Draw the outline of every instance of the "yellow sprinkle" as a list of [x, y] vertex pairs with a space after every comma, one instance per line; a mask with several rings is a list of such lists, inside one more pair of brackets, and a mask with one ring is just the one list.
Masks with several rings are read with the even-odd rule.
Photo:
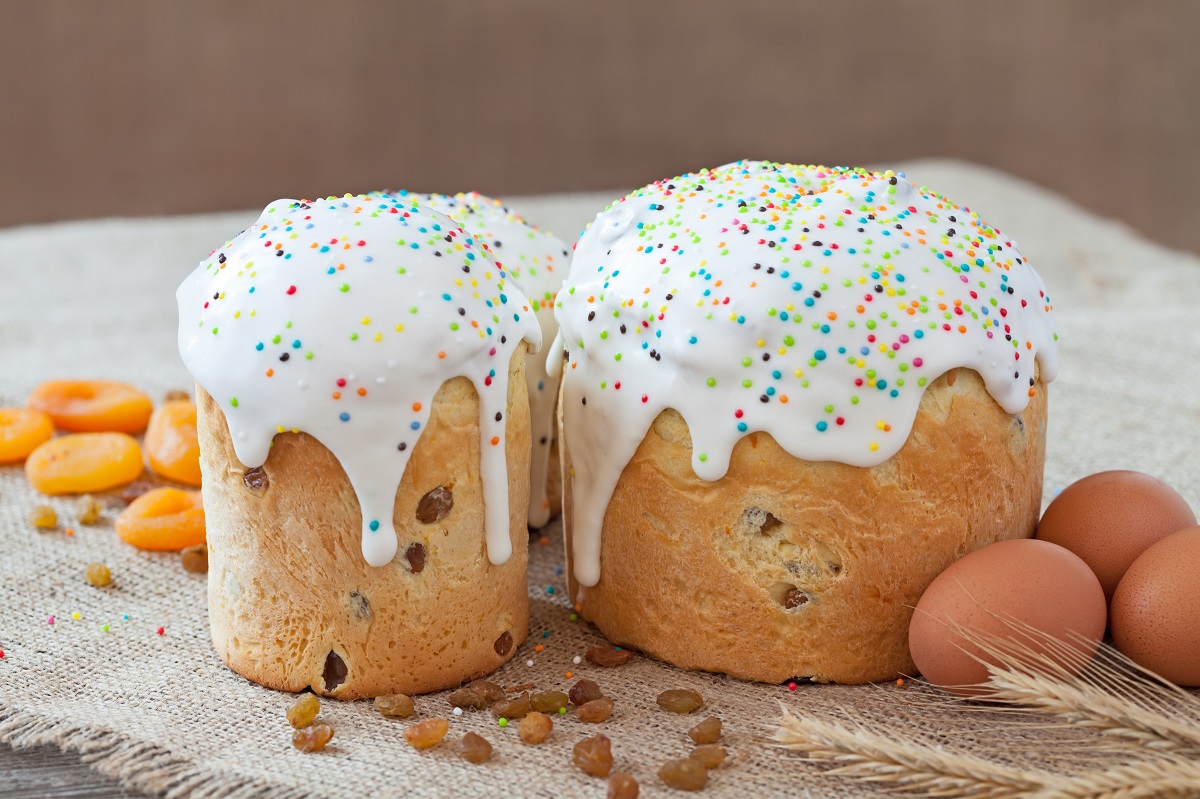
[[285, 430], [283, 426], [277, 426], [277, 433], [283, 433]]
[[374, 337], [375, 342], [381, 342], [382, 340], [382, 334], [381, 332], [377, 332]]
[[870, 446], [870, 450], [873, 451], [877, 451], [878, 449], [878, 444], [875, 442], [871, 442]]
[[881, 420], [877, 422], [877, 428], [881, 430], [885, 430], [886, 424], [883, 420]]
[[360, 322], [364, 325], [369, 325], [371, 320], [370, 317], [364, 317]]
[[803, 376], [803, 371], [800, 369], [796, 369], [794, 373], [795, 377], [799, 378]]
[[78, 620], [81, 618], [81, 614], [78, 612], [74, 612], [71, 614], [73, 619]]
[[404, 324], [396, 324], [395, 327], [395, 332], [403, 332], [404, 328]]

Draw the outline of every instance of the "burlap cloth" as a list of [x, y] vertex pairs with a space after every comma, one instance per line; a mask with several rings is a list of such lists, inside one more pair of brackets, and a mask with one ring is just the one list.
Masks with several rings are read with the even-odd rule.
[[[872, 710], [881, 722], [910, 723], [960, 742], [971, 739], [955, 730], [982, 723], [948, 710], [943, 714], [904, 701], [911, 687], [774, 686], [681, 671], [643, 657], [615, 670], [571, 662], [601, 638], [585, 624], [568, 620], [558, 527], [530, 549], [529, 590], [532, 606], [530, 639], [495, 679], [508, 686], [532, 682], [542, 689], [567, 687], [567, 672], [596, 679], [617, 702], [613, 719], [599, 727], [560, 717], [550, 740], [537, 747], [521, 744], [515, 728], [499, 729], [488, 713], [454, 717], [441, 694], [418, 699], [420, 715], [452, 718], [449, 743], [470, 729], [484, 734], [497, 748], [492, 760], [479, 767], [461, 760], [450, 744], [416, 753], [398, 735], [405, 723], [384, 721], [366, 702], [324, 704], [337, 735], [327, 752], [309, 756], [293, 750], [283, 714], [292, 697], [251, 684], [225, 668], [209, 647], [203, 578], [183, 572], [176, 556], [141, 553], [116, 541], [109, 510], [102, 525], [42, 535], [26, 521], [32, 506], [47, 501], [30, 489], [19, 468], [0, 468], [0, 741], [19, 746], [53, 743], [86, 752], [99, 769], [140, 790], [174, 795], [369, 796], [604, 796], [604, 785], [570, 765], [571, 746], [583, 737], [603, 730], [613, 740], [617, 770], [632, 771], [647, 798], [669, 794], [654, 774], [659, 764], [690, 749], [684, 732], [699, 718], [669, 715], [655, 707], [656, 693], [671, 687], [695, 688], [724, 722], [731, 761], [713, 774], [705, 795], [717, 797], [867, 796], [882, 790], [839, 781], [764, 742], [782, 702], [800, 711], [844, 706]], [[1046, 496], [1083, 474], [1110, 468], [1140, 469], [1167, 479], [1199, 508], [1200, 328], [1195, 322], [1200, 273], [1198, 258], [1162, 248], [1026, 183], [960, 162], [922, 162], [908, 165], [909, 175], [971, 205], [1018, 241], [1048, 283], [1062, 337], [1063, 371], [1052, 387]], [[110, 220], [0, 231], [0, 405], [19, 405], [36, 382], [55, 376], [127, 379], [155, 394], [191, 385], [175, 350], [175, 286], [203, 255], [254, 219], [254, 212], [169, 219]], [[532, 198], [514, 204], [547, 229], [572, 238], [613, 194]], [[1070, 751], [1039, 744], [1013, 741], [1015, 755], [1052, 765]], [[116, 584], [101, 591], [86, 584], [82, 572], [92, 560], [109, 564]], [[52, 500], [66, 524], [72, 521], [71, 500]]]

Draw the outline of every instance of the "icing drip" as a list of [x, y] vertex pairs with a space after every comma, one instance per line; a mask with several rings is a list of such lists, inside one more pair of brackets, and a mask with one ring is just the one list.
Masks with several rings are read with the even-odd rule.
[[524, 341], [538, 348], [541, 335], [527, 298], [471, 235], [447, 217], [410, 201], [365, 195], [316, 201], [279, 200], [267, 207], [257, 222], [204, 260], [178, 289], [180, 353], [190, 372], [223, 409], [238, 459], [250, 468], [264, 464], [276, 433], [305, 431], [322, 442], [340, 462], [356, 494], [362, 511], [364, 557], [371, 566], [386, 565], [395, 555], [398, 543], [392, 521], [396, 493], [413, 449], [427, 423], [434, 396], [444, 382], [459, 375], [471, 379], [479, 396], [482, 480], [488, 557], [498, 565], [511, 555], [507, 468], [504, 447], [508, 368], [513, 353]]
[[[401, 191], [389, 196], [416, 199], [419, 203], [446, 214], [485, 244], [498, 265], [503, 267], [532, 300], [544, 341], [550, 341], [557, 335], [558, 325], [554, 317], [555, 298], [564, 280], [570, 259], [570, 252], [562, 240], [533, 226], [498, 200], [475, 192], [454, 195], [418, 194]], [[531, 461], [530, 495], [528, 525], [539, 529], [550, 521], [550, 510], [547, 489], [551, 444], [555, 438], [554, 409], [558, 394], [557, 377], [551, 378], [546, 372], [545, 358], [532, 358], [526, 361], [526, 376], [529, 393], [533, 450]]]
[[658, 414], [669, 407], [680, 413], [691, 433], [693, 470], [704, 481], [724, 476], [736, 441], [755, 431], [767, 432], [793, 457], [865, 467], [882, 463], [900, 450], [910, 433], [926, 384], [953, 367], [973, 368], [1005, 412], [1020, 413], [1036, 390], [1035, 361], [1043, 383], [1053, 381], [1057, 367], [1056, 338], [1043, 282], [1011, 242], [969, 210], [889, 172], [738, 161], [720, 168], [657, 182], [627, 196], [597, 216], [576, 246], [571, 271], [556, 304], [560, 331], [547, 359], [555, 365], [564, 346], [570, 358], [563, 379], [563, 430], [573, 466], [573, 555], [575, 576], [583, 586], [595, 585], [600, 575], [600, 530], [618, 479]]

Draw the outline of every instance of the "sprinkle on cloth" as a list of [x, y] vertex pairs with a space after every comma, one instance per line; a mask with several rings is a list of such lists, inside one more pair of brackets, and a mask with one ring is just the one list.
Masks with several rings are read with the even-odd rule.
[[394, 557], [398, 542], [391, 521], [395, 495], [414, 445], [428, 421], [434, 396], [444, 381], [463, 375], [473, 382], [480, 398], [481, 462], [489, 559], [502, 564], [510, 555], [507, 469], [503, 446], [509, 360], [518, 345], [540, 346], [540, 331], [529, 300], [475, 237], [444, 215], [419, 205], [415, 200], [374, 194], [312, 201], [280, 200], [268, 205], [257, 222], [204, 260], [179, 288], [179, 346], [185, 365], [224, 411], [238, 459], [248, 468], [263, 465], [276, 433], [304, 431], [321, 441], [340, 461], [363, 509], [363, 555], [370, 565], [385, 565]]
[[767, 432], [794, 457], [869, 466], [883, 462], [904, 446], [926, 384], [953, 367], [969, 367], [979, 372], [992, 396], [1009, 414], [1022, 412], [1040, 381], [1051, 382], [1057, 369], [1056, 337], [1043, 282], [1010, 240], [972, 211], [890, 172], [744, 161], [653, 183], [613, 204], [582, 234], [555, 311], [561, 328], [551, 352], [564, 350], [564, 431], [572, 446], [575, 499], [573, 538], [575, 575], [585, 587], [599, 580], [599, 530], [616, 482], [656, 416], [668, 407], [681, 413], [692, 435], [694, 472], [705, 481], [723, 477], [736, 441], [753, 432]]

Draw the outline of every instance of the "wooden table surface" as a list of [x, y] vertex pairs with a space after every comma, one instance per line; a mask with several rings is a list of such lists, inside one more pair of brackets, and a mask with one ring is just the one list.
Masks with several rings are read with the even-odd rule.
[[138, 799], [147, 795], [124, 790], [116, 782], [101, 775], [82, 762], [78, 754], [62, 752], [55, 747], [39, 747], [19, 750], [0, 744], [0, 796], [10, 799]]

